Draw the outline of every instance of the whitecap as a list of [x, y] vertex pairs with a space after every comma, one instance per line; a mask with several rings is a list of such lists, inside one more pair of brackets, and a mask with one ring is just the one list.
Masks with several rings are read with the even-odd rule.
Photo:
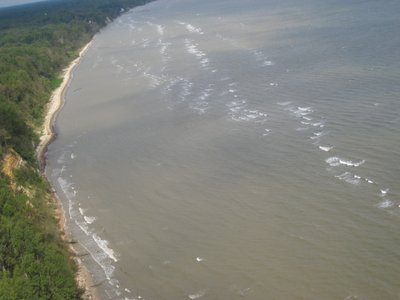
[[271, 130], [272, 129], [264, 129], [265, 131], [265, 133], [263, 133], [263, 136], [266, 136], [270, 134]]
[[303, 111], [308, 111], [312, 112], [312, 107], [298, 107], [297, 106], [298, 110]]
[[325, 122], [323, 121], [318, 122], [309, 124], [312, 125], [314, 127], [320, 127], [320, 128], [324, 127]]
[[193, 299], [197, 299], [202, 297], [206, 294], [206, 290], [202, 290], [194, 294], [189, 294], [188, 297], [193, 300]]
[[386, 195], [389, 190], [389, 188], [385, 189], [380, 190], [380, 196], [382, 197]]
[[331, 146], [319, 146], [319, 149], [323, 151], [328, 152], [332, 149], [334, 148]]
[[354, 162], [350, 160], [342, 159], [338, 157], [330, 157], [325, 160], [329, 165], [334, 167], [335, 166], [343, 165], [353, 167], [357, 167], [365, 163], [365, 160], [362, 160], [358, 162]]
[[196, 261], [199, 262], [205, 261], [204, 260], [204, 258], [198, 257], [196, 257]]

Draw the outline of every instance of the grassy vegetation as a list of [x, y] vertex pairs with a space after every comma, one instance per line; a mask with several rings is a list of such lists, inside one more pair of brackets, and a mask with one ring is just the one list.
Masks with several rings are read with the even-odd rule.
[[0, 170], [7, 165], [5, 158], [7, 154], [16, 152], [25, 162], [12, 172], [0, 172], [0, 299], [80, 299], [83, 292], [78, 289], [74, 280], [75, 266], [70, 257], [57, 229], [52, 200], [47, 182], [42, 178], [37, 168], [34, 152], [38, 142], [38, 133], [44, 117], [44, 109], [53, 89], [59, 86], [61, 82], [59, 75], [62, 69], [77, 56], [79, 49], [89, 41], [96, 32], [123, 11], [138, 5], [145, 4], [148, 0], [60, 0], [0, 10]]

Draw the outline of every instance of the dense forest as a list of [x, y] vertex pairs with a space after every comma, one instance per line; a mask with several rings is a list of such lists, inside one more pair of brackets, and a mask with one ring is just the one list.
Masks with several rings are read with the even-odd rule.
[[35, 149], [37, 145], [47, 103], [53, 90], [61, 83], [60, 75], [63, 68], [78, 55], [79, 49], [84, 45], [105, 25], [124, 11], [135, 6], [144, 4], [150, 0], [55, 0], [27, 5], [0, 9], [0, 179], [0, 299], [81, 299], [82, 293], [75, 281], [76, 267], [65, 243], [61, 238], [54, 211], [55, 204], [47, 181], [41, 176], [35, 156]]

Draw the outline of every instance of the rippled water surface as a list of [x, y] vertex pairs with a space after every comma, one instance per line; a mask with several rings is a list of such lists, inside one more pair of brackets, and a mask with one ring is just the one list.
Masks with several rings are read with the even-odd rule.
[[100, 296], [107, 299], [400, 299], [400, 188], [400, 36], [399, 1], [235, 0], [160, 0], [126, 13], [98, 34], [76, 71], [66, 95], [66, 103], [57, 121], [58, 138], [49, 148], [47, 173], [61, 198], [67, 215], [67, 225], [79, 243], [80, 256], [93, 274]]

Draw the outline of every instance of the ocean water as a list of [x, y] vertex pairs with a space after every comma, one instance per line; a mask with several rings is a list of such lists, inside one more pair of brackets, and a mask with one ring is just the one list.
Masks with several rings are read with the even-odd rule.
[[78, 67], [66, 94], [66, 103], [57, 120], [57, 140], [49, 147], [47, 173], [61, 199], [66, 212], [68, 229], [78, 241], [79, 256], [88, 267], [103, 299], [400, 299], [400, 34], [400, 1], [236, 0], [160, 0], [126, 13], [99, 33]]

